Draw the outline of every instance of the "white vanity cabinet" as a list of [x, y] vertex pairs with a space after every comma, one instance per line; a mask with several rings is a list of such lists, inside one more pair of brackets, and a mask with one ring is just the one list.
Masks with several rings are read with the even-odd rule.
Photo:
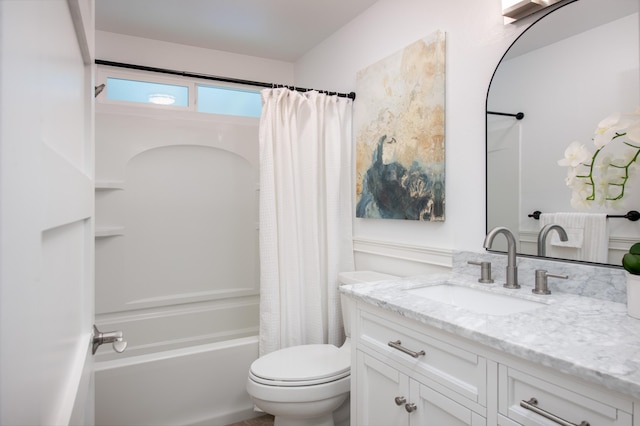
[[420, 323], [384, 309], [359, 301], [352, 315], [352, 422], [352, 426], [423, 425], [446, 426], [468, 425], [533, 426], [575, 425], [580, 426], [640, 426], [639, 415], [633, 422], [634, 399], [627, 396], [489, 348], [453, 334]]
[[470, 425], [477, 426], [486, 426], [485, 418], [462, 405], [403, 373], [398, 369], [362, 351], [357, 351], [356, 371], [357, 397], [355, 401], [358, 421], [351, 424], [377, 426], [395, 425], [454, 426]]
[[393, 425], [457, 426], [461, 425], [486, 426], [486, 362], [484, 358], [465, 349], [419, 332], [377, 312], [368, 311], [366, 307], [361, 307], [357, 312], [354, 338], [356, 349], [353, 353], [354, 370], [352, 374], [352, 391], [356, 395], [352, 412], [352, 425], [382, 426]]

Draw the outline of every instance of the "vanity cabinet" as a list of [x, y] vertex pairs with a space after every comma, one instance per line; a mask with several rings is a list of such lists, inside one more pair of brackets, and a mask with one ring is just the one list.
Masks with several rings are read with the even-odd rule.
[[640, 426], [640, 418], [633, 422], [634, 399], [521, 359], [505, 354], [444, 331], [436, 329], [366, 303], [358, 302], [358, 308], [352, 312], [352, 345], [352, 425], [418, 425], [455, 426], [459, 425], [542, 426], [562, 425], [591, 426]]
[[467, 350], [427, 335], [371, 312], [360, 308], [357, 319], [356, 349], [354, 353], [355, 378], [352, 390], [356, 395], [353, 399], [355, 406], [352, 421], [353, 425], [415, 425], [452, 426], [465, 425], [486, 426], [486, 362], [484, 358]]
[[355, 401], [358, 421], [351, 424], [366, 425], [386, 425], [461, 426], [465, 425], [480, 426], [486, 426], [485, 418], [453, 400], [439, 393], [428, 386], [410, 377], [396, 368], [362, 351], [356, 351], [356, 369], [357, 397]]

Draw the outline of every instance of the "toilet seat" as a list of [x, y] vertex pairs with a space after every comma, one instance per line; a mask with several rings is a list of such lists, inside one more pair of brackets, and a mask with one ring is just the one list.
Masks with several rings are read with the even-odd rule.
[[263, 384], [273, 386], [308, 386], [331, 382], [350, 375], [350, 351], [341, 349], [329, 344], [313, 344], [290, 347], [273, 352], [258, 359], [252, 363], [249, 374], [251, 380]]

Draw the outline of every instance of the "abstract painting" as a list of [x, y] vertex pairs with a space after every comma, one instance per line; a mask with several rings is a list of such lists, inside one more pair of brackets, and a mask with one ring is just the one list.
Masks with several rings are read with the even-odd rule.
[[445, 221], [445, 32], [438, 31], [433, 34], [410, 45], [398, 52], [358, 72], [356, 86], [357, 100], [354, 107], [354, 122], [356, 142], [356, 217], [363, 218], [401, 219], [425, 221]]

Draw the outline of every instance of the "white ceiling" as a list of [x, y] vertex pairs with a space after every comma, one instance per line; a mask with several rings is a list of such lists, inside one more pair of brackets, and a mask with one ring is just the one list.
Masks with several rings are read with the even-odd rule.
[[289, 62], [293, 62], [342, 27], [378, 0], [96, 0], [96, 29], [104, 31], [254, 56]]

